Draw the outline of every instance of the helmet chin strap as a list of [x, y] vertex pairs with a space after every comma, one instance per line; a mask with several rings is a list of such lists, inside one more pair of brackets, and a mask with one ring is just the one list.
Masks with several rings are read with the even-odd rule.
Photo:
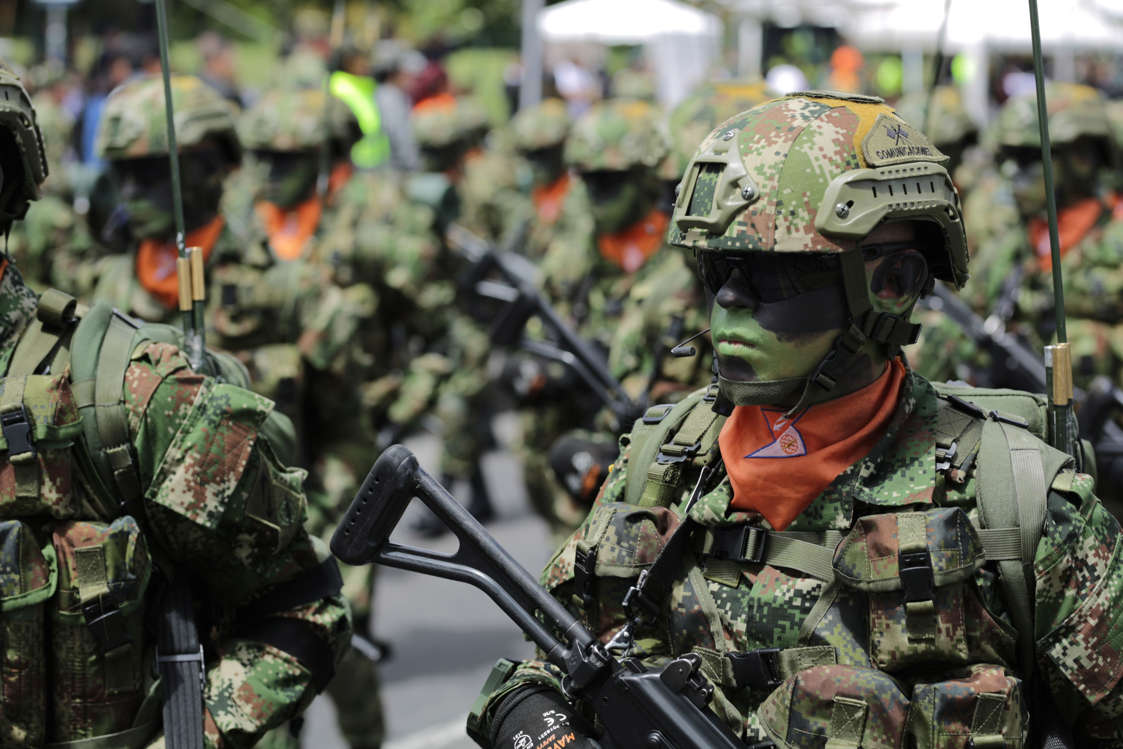
[[849, 327], [834, 339], [830, 348], [809, 375], [765, 381], [741, 381], [728, 379], [718, 374], [720, 396], [714, 407], [728, 409], [733, 405], [773, 405], [787, 403], [798, 393], [795, 403], [785, 414], [785, 418], [794, 418], [811, 406], [845, 395], [838, 387], [846, 374], [852, 370], [864, 346], [871, 341], [888, 345], [893, 353], [901, 346], [916, 342], [921, 326], [899, 315], [875, 311], [870, 303], [864, 261], [861, 250], [855, 249], [840, 253], [842, 277], [849, 315]]

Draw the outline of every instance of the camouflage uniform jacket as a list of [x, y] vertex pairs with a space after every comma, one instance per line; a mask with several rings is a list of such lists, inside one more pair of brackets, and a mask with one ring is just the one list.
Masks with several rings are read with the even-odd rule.
[[[144, 341], [134, 350], [124, 376], [123, 407], [139, 480], [141, 517], [130, 516], [95, 487], [106, 483], [94, 474], [82, 434], [79, 383], [72, 383], [69, 367], [58, 373], [4, 379], [0, 399], [21, 397], [11, 392], [20, 387], [36, 449], [18, 459], [6, 437], [0, 457], [0, 538], [4, 694], [0, 735], [1, 746], [37, 746], [117, 733], [152, 720], [147, 736], [120, 739], [114, 746], [141, 746], [158, 737], [159, 688], [152, 670], [155, 642], [147, 614], [154, 612], [164, 563], [192, 576], [206, 667], [204, 726], [207, 747], [250, 746], [267, 730], [299, 714], [330, 674], [314, 674], [300, 659], [268, 643], [269, 627], [298, 628], [310, 650], [322, 656], [321, 666], [338, 663], [349, 641], [350, 625], [346, 604], [338, 593], [292, 594], [308, 574], [333, 564], [325, 548], [304, 532], [303, 472], [278, 461], [271, 441], [272, 403], [248, 391], [193, 372], [175, 345]], [[17, 342], [36, 315], [37, 300], [11, 265], [0, 282], [0, 371], [7, 372]], [[116, 607], [114, 614], [92, 626], [88, 606]]]
[[14, 223], [8, 241], [8, 253], [25, 272], [27, 281], [34, 289], [57, 288], [78, 297], [87, 296], [92, 288], [94, 261], [98, 249], [84, 220], [65, 199], [49, 193], [30, 205], [24, 220]]
[[[1008, 741], [1020, 735], [1021, 711], [1015, 636], [997, 582], [993, 563], [983, 563], [971, 526], [978, 524], [977, 471], [993, 470], [985, 460], [956, 480], [937, 466], [939, 425], [950, 407], [925, 379], [910, 373], [886, 432], [868, 455], [844, 471], [789, 527], [836, 550], [827, 556], [834, 576], [801, 572], [784, 564], [753, 563], [747, 545], [723, 558], [715, 552], [717, 536], [732, 529], [740, 539], [747, 524], [767, 528], [760, 515], [731, 509], [732, 489], [717, 448], [690, 461], [664, 502], [626, 504], [627, 476], [635, 469], [630, 435], [621, 438], [622, 453], [585, 522], [556, 553], [542, 574], [542, 583], [606, 642], [626, 624], [622, 598], [641, 570], [649, 567], [680, 520], [679, 514], [707, 461], [717, 468], [689, 514], [698, 525], [654, 624], [637, 630], [630, 653], [654, 667], [682, 653], [697, 652], [716, 693], [710, 708], [749, 742], [765, 740], [766, 723], [789, 746], [818, 746], [831, 725], [836, 696], [855, 693], [869, 705], [864, 736], [833, 736], [850, 746], [901, 747], [906, 713], [912, 730], [937, 723], [941, 731], [918, 737], [918, 747], [965, 747], [974, 728], [972, 695], [986, 692], [996, 719], [982, 733]], [[1088, 738], [1123, 746], [1123, 652], [1119, 647], [1123, 624], [1117, 615], [1123, 594], [1119, 526], [1092, 494], [1092, 478], [1068, 470], [1061, 455], [1047, 498], [1047, 515], [1032, 565], [1036, 587], [1035, 663], [1061, 713]], [[927, 545], [935, 570], [934, 607], [906, 605], [898, 555], [917, 542]], [[773, 682], [749, 687], [734, 664], [756, 650], [776, 647]], [[524, 682], [559, 685], [555, 668], [529, 660], [490, 698], [484, 717], [502, 695]], [[721, 430], [705, 399], [690, 412], [711, 418], [709, 430]]]

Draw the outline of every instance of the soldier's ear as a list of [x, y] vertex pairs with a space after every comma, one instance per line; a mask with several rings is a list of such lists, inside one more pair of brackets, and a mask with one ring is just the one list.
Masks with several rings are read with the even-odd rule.
[[923, 293], [930, 280], [930, 274], [926, 260], [923, 254], [917, 250], [903, 250], [867, 263], [867, 274], [870, 284], [870, 298], [875, 311], [905, 316]]

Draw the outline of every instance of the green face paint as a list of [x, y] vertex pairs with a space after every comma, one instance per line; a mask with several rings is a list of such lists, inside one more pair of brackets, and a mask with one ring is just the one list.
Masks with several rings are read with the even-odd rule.
[[799, 335], [778, 334], [764, 328], [757, 319], [755, 311], [747, 307], [726, 308], [715, 302], [711, 311], [711, 334], [720, 374], [728, 379], [749, 382], [808, 376], [826, 354], [840, 331], [836, 329]]

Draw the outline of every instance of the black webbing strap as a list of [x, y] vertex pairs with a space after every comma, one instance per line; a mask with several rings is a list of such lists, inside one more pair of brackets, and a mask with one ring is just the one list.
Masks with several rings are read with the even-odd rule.
[[317, 692], [322, 690], [335, 674], [335, 661], [332, 648], [317, 631], [314, 625], [304, 620], [287, 617], [268, 617], [257, 622], [250, 628], [240, 632], [237, 636], [254, 642], [268, 645], [290, 655], [310, 672], [313, 686]]
[[204, 746], [203, 729], [203, 687], [204, 683], [203, 650], [198, 638], [190, 587], [184, 576], [180, 575], [177, 579], [169, 582], [160, 613], [160, 627], [156, 659], [164, 693], [163, 716], [165, 746], [169, 749], [199, 749]]
[[263, 617], [309, 604], [327, 596], [340, 592], [342, 588], [342, 578], [336, 561], [332, 556], [319, 564], [305, 570], [292, 579], [274, 586], [269, 592], [252, 602], [248, 607], [255, 618]]

